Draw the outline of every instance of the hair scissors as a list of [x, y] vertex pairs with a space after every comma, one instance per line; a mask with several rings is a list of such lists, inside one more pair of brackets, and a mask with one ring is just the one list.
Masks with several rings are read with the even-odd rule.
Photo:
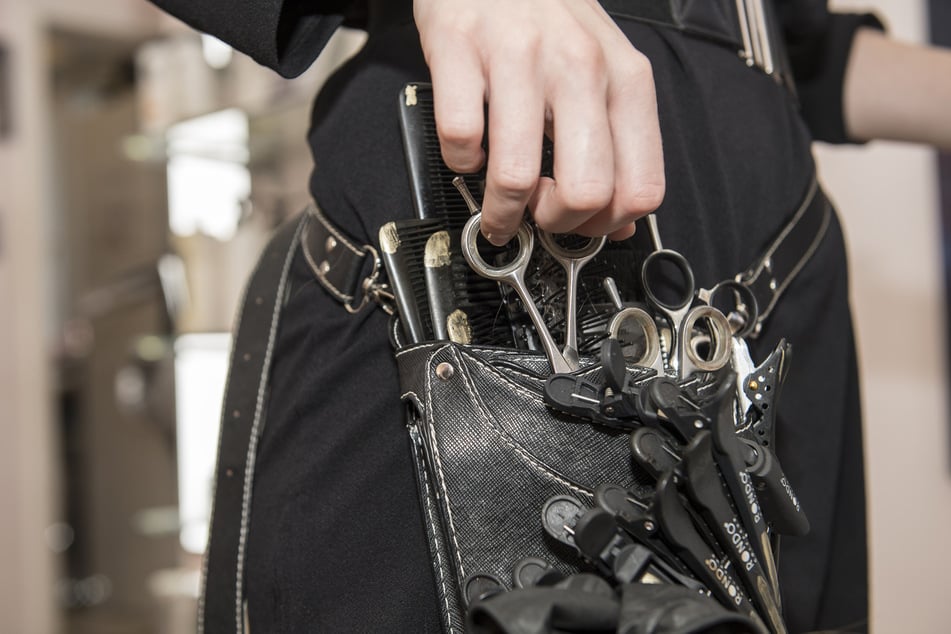
[[479, 253], [477, 241], [481, 225], [481, 210], [468, 220], [462, 231], [462, 252], [470, 267], [483, 277], [508, 284], [516, 291], [536, 330], [554, 372], [561, 374], [571, 373], [579, 368], [579, 359], [577, 337], [577, 287], [579, 272], [601, 249], [606, 241], [606, 237], [590, 238], [579, 248], [571, 248], [560, 245], [551, 234], [538, 230], [539, 240], [543, 247], [566, 271], [566, 339], [563, 351], [559, 350], [526, 284], [525, 280], [535, 243], [535, 229], [523, 220], [517, 232], [518, 250], [511, 262], [498, 266], [489, 265]]
[[577, 339], [577, 288], [580, 270], [600, 252], [606, 241], [606, 237], [588, 238], [580, 247], [566, 247], [559, 243], [555, 238], [554, 234], [538, 229], [539, 240], [543, 247], [564, 269], [566, 273], [566, 340], [562, 353], [569, 364], [576, 368], [579, 364], [579, 355]]
[[[732, 349], [732, 330], [729, 320], [719, 309], [710, 303], [696, 303], [697, 297], [694, 274], [687, 260], [679, 252], [663, 248], [654, 216], [650, 215], [646, 218], [655, 250], [646, 257], [639, 272], [647, 304], [668, 324], [669, 337], [661, 333], [653, 316], [643, 309], [635, 307], [623, 308], [617, 296], [613, 299], [620, 309], [609, 323], [609, 333], [616, 338], [624, 338], [627, 342], [642, 341], [641, 345], [627, 347], [637, 353], [629, 353], [628, 360], [638, 365], [651, 367], [663, 374], [672, 369], [681, 380], [696, 371], [712, 372], [721, 369], [730, 361]], [[704, 296], [708, 301], [717, 293], [709, 290]]]

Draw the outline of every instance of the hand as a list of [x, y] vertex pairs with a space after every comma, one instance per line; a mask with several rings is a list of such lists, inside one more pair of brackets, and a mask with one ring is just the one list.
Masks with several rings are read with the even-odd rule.
[[[652, 68], [595, 0], [414, 0], [414, 15], [432, 77], [437, 128], [444, 159], [449, 167], [461, 173], [476, 171], [483, 163], [484, 103], [488, 103], [489, 148], [482, 226], [487, 238], [498, 246], [513, 237], [528, 205], [538, 226], [551, 232], [605, 235], [617, 240], [632, 236], [634, 220], [654, 210], [662, 201], [666, 185]], [[555, 143], [554, 179], [539, 177], [542, 141], [546, 132]]]

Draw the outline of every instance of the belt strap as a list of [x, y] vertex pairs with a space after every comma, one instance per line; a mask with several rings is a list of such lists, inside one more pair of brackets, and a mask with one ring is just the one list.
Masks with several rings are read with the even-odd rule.
[[222, 415], [215, 480], [214, 500], [208, 545], [203, 562], [201, 594], [198, 607], [198, 632], [235, 632], [240, 634], [245, 631], [243, 586], [246, 538], [249, 527], [252, 489], [257, 443], [264, 425], [265, 404], [272, 352], [283, 305], [291, 262], [307, 220], [307, 216], [283, 225], [266, 247], [246, 288], [233, 343]]
[[736, 277], [736, 281], [750, 289], [757, 302], [758, 314], [756, 326], [751, 337], [758, 335], [764, 322], [768, 318], [785, 290], [816, 251], [830, 226], [832, 211], [831, 205], [814, 178], [811, 183], [801, 204], [792, 217], [752, 266]]
[[[749, 288], [757, 303], [757, 323], [751, 336], [755, 337], [790, 283], [812, 256], [826, 234], [831, 218], [831, 206], [814, 178], [808, 187], [800, 205], [786, 224], [757, 260], [745, 271], [736, 276], [736, 281]], [[356, 312], [373, 301], [379, 303], [388, 313], [393, 314], [392, 292], [378, 279], [379, 265], [375, 249], [369, 245], [357, 246], [351, 241], [344, 242], [346, 249], [327, 248], [330, 236], [339, 238], [344, 235], [314, 204], [308, 211], [309, 222], [305, 228], [303, 240], [303, 252], [319, 283], [350, 312]], [[377, 258], [368, 276], [354, 275], [354, 271], [366, 270], [369, 257]], [[361, 292], [357, 289], [366, 289], [359, 300], [355, 300]]]
[[358, 312], [372, 301], [381, 305], [389, 314], [393, 313], [393, 296], [379, 279], [381, 268], [379, 253], [369, 244], [359, 245], [331, 222], [314, 202], [306, 210], [306, 222], [302, 233], [303, 252], [308, 263], [321, 285], [351, 313]]

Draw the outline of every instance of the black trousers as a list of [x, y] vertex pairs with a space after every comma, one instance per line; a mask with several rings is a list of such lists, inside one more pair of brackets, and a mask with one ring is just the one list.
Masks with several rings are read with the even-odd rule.
[[[399, 399], [395, 365], [386, 335], [386, 316], [376, 309], [350, 315], [317, 284], [299, 252], [292, 261], [288, 300], [279, 328], [255, 472], [244, 576], [252, 631], [360, 631], [438, 632], [438, 609]], [[622, 27], [653, 62], [665, 149], [668, 195], [657, 217], [665, 244], [683, 253], [693, 265], [701, 288], [733, 276], [754, 259], [796, 207], [813, 173], [809, 137], [788, 94], [772, 80], [743, 65], [730, 50], [639, 24], [622, 22]], [[786, 615], [793, 632], [840, 627], [865, 620], [867, 575], [861, 429], [844, 246], [836, 221], [817, 252], [788, 289], [752, 352], [761, 361], [782, 336], [793, 343], [792, 364], [781, 401], [777, 445], [787, 475], [795, 487], [813, 526], [809, 537], [784, 540], [780, 560]], [[408, 23], [373, 32], [365, 49], [332, 78], [317, 101], [310, 140], [317, 160], [311, 190], [323, 209], [357, 241], [374, 243], [381, 223], [413, 214], [402, 157], [395, 101], [403, 83], [428, 78], [414, 28]]]

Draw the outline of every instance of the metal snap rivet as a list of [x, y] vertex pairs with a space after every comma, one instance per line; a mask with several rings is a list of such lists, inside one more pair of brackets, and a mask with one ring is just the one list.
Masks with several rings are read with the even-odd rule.
[[328, 261], [324, 261], [320, 264], [319, 268], [320, 272], [322, 275], [326, 275], [329, 271], [331, 267], [330, 263]]
[[444, 381], [451, 379], [454, 374], [454, 367], [450, 364], [446, 362], [442, 362], [437, 365], [435, 369], [435, 373], [438, 378]]
[[332, 236], [328, 236], [325, 243], [325, 248], [328, 253], [334, 250], [337, 245], [337, 240]]

